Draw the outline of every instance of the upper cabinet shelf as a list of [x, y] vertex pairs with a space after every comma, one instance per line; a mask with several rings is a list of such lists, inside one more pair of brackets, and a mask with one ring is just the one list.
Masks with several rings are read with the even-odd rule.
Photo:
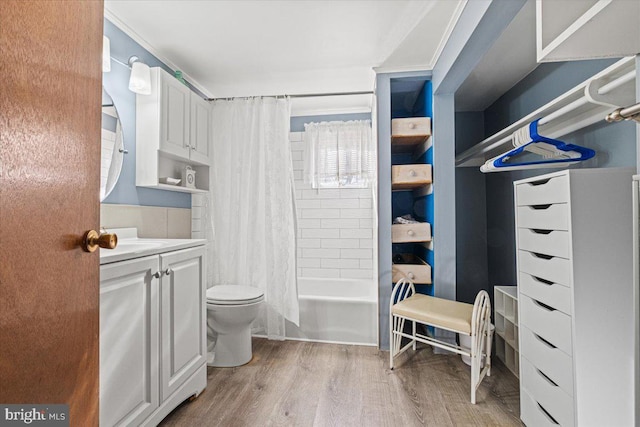
[[558, 138], [603, 120], [605, 116], [615, 108], [635, 103], [635, 57], [628, 57], [622, 59], [601, 72], [502, 130], [456, 156], [456, 166], [481, 166], [488, 160], [512, 148], [512, 136], [515, 131], [537, 119], [541, 119], [541, 134], [553, 138]]
[[538, 62], [545, 62], [608, 57], [622, 57], [640, 53], [640, 0], [590, 0], [574, 1], [536, 0], [536, 46]]

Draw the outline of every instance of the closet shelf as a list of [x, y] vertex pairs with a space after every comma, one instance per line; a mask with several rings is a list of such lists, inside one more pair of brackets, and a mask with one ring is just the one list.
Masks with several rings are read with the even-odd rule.
[[635, 102], [635, 57], [628, 57], [620, 60], [604, 70], [514, 123], [456, 156], [456, 167], [477, 167], [483, 165], [487, 160], [507, 151], [512, 147], [511, 137], [515, 131], [527, 125], [534, 120], [541, 118], [542, 134], [551, 138], [558, 138], [603, 120], [612, 109], [631, 104]]
[[394, 259], [392, 267], [392, 281], [395, 283], [403, 278], [407, 278], [411, 280], [416, 284], [431, 284], [431, 266], [419, 257], [412, 254], [397, 254], [394, 258], [398, 257], [400, 259]]
[[408, 165], [396, 165], [392, 166], [392, 190], [414, 190], [432, 184], [432, 174], [431, 165], [427, 164], [410, 164]]
[[430, 242], [432, 238], [430, 223], [413, 223], [409, 224], [392, 224], [392, 243], [417, 243]]

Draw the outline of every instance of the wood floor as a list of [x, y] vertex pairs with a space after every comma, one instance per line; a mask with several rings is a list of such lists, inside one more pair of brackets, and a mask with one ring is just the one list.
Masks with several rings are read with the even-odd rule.
[[399, 358], [394, 371], [388, 370], [388, 352], [369, 347], [286, 341], [271, 341], [253, 338], [253, 360], [247, 365], [236, 368], [208, 368], [208, 387], [195, 401], [183, 403], [162, 422], [161, 426], [409, 426], [520, 426], [518, 380], [498, 361], [493, 365], [491, 377], [485, 378], [479, 389], [477, 406], [469, 403], [470, 368], [462, 362], [459, 356], [435, 354], [429, 346], [418, 347], [416, 352], [409, 350]]

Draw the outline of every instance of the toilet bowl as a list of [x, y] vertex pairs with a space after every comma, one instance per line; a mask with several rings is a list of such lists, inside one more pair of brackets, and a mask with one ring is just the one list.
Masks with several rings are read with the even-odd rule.
[[208, 365], [216, 367], [233, 367], [243, 365], [249, 362], [252, 357], [251, 334], [251, 325], [258, 315], [264, 298], [264, 292], [254, 287], [235, 285], [218, 285], [207, 289], [207, 318], [209, 350]]

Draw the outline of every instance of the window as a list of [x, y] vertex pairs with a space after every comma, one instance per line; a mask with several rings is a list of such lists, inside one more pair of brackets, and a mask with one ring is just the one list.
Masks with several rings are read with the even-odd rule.
[[309, 123], [305, 125], [305, 182], [310, 183], [313, 188], [367, 188], [375, 176], [375, 153], [371, 133], [371, 123], [369, 119], [361, 121]]

